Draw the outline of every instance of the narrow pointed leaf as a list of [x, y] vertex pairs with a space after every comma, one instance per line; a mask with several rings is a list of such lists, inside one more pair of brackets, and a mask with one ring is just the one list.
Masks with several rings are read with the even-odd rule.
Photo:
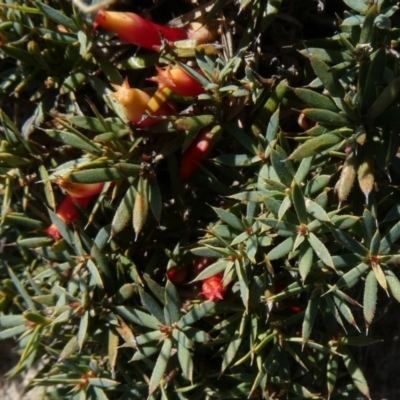
[[369, 254], [369, 250], [363, 246], [360, 242], [356, 240], [347, 233], [343, 231], [335, 229], [332, 232], [336, 239], [336, 240], [353, 253], [358, 254], [363, 257], [367, 257]]
[[377, 298], [377, 294], [378, 282], [374, 272], [370, 271], [367, 276], [365, 283], [364, 291], [363, 312], [367, 330], [371, 324], [375, 314]]
[[113, 236], [118, 233], [124, 229], [131, 219], [133, 214], [135, 193], [133, 186], [131, 186], [127, 191], [121, 202], [118, 207], [113, 219], [111, 226], [111, 235]]
[[387, 283], [385, 274], [380, 264], [378, 263], [372, 262], [371, 264], [373, 272], [374, 272], [377, 280], [380, 286], [387, 292]]
[[314, 71], [318, 77], [322, 82], [323, 86], [328, 90], [331, 96], [342, 99], [346, 95], [343, 87], [339, 81], [334, 75], [326, 64], [316, 56], [310, 56], [310, 60], [312, 67]]
[[169, 316], [169, 321], [166, 322], [170, 325], [179, 321], [181, 315], [180, 308], [180, 302], [179, 295], [174, 285], [167, 279], [165, 295], [165, 308]]
[[365, 263], [361, 263], [352, 269], [342, 276], [340, 278], [336, 284], [334, 286], [335, 289], [339, 289], [345, 286], [350, 287], [351, 287], [359, 281], [361, 277], [370, 267], [369, 265]]
[[301, 224], [306, 224], [308, 223], [308, 219], [305, 200], [304, 196], [299, 186], [295, 183], [292, 188], [292, 201], [296, 211], [297, 216]]
[[342, 358], [347, 369], [355, 385], [361, 393], [370, 399], [370, 397], [368, 385], [364, 375], [348, 348], [341, 345], [338, 350], [342, 354]]
[[178, 341], [177, 350], [179, 363], [181, 367], [182, 373], [183, 376], [187, 379], [192, 382], [193, 378], [193, 372], [194, 366], [192, 357], [190, 351], [184, 346], [180, 343]]
[[304, 318], [302, 325], [302, 338], [303, 346], [309, 339], [314, 323], [317, 313], [320, 299], [319, 296], [314, 296], [313, 298], [309, 300], [305, 313]]
[[149, 384], [149, 397], [153, 394], [159, 386], [164, 374], [166, 370], [167, 364], [169, 360], [172, 348], [172, 343], [171, 339], [166, 339], [163, 344], [152, 373]]
[[314, 250], [314, 251], [319, 258], [320, 258], [323, 263], [330, 267], [330, 268], [335, 269], [332, 259], [332, 258], [328, 250], [325, 246], [318, 238], [313, 232], [310, 232], [308, 236], [308, 241]]
[[273, 248], [267, 255], [267, 258], [272, 261], [284, 257], [292, 251], [295, 239], [294, 237], [289, 237], [281, 243]]
[[299, 272], [303, 282], [304, 282], [309, 272], [310, 272], [313, 260], [313, 249], [307, 242], [303, 242], [300, 246], [299, 261]]
[[390, 294], [400, 303], [400, 282], [396, 275], [391, 271], [389, 270], [387, 271], [386, 272], [386, 278]]
[[302, 88], [294, 88], [294, 92], [299, 98], [301, 100], [309, 106], [313, 108], [325, 109], [333, 112], [337, 112], [339, 111], [335, 104], [329, 97], [319, 93], [313, 90]]
[[235, 229], [242, 231], [245, 229], [243, 222], [236, 216], [233, 214], [227, 211], [220, 208], [213, 207], [213, 209], [216, 213], [221, 219], [223, 221]]

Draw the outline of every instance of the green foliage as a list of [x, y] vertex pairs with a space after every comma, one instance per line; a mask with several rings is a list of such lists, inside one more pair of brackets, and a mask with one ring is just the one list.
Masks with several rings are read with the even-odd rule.
[[[303, 14], [292, 10], [310, 7], [315, 15], [323, 12], [323, 2], [304, 1], [220, 1], [206, 5], [205, 23], [217, 23], [220, 30], [216, 44], [164, 43], [159, 53], [150, 54], [115, 38], [114, 33], [92, 28], [94, 15], [84, 13], [68, 1], [31, 2], [27, 6], [12, 0], [0, 3], [0, 138], [1, 240], [4, 245], [0, 262], [0, 339], [17, 338], [20, 360], [8, 375], [12, 377], [27, 371], [40, 359], [40, 371], [29, 387], [42, 386], [45, 399], [229, 399], [240, 398], [281, 399], [371, 398], [369, 386], [352, 347], [372, 345], [379, 339], [367, 336], [371, 325], [380, 323], [391, 298], [400, 303], [399, 256], [400, 223], [399, 98], [400, 87], [399, 58], [400, 29], [393, 27], [398, 7], [394, 1], [343, 0], [331, 21], [339, 23], [331, 36], [297, 38], [286, 24], [301, 27]], [[171, 94], [167, 99], [176, 105], [172, 115], [160, 116], [154, 124], [142, 129], [127, 121], [123, 107], [112, 97], [113, 88], [128, 78], [132, 87], [146, 88], [156, 65], [177, 65], [204, 86], [204, 93], [194, 98]], [[73, 184], [104, 184], [87, 207], [80, 205], [72, 223], [59, 215], [58, 206], [65, 196], [57, 183]], [[182, 156], [206, 129], [214, 133], [211, 152], [188, 180], [178, 180]], [[222, 275], [223, 301], [207, 301], [201, 282], [218, 274]], [[184, 1], [176, 3], [167, 20], [161, 4], [155, 4], [154, 19], [165, 23], [180, 12], [185, 23], [193, 18]], [[177, 266], [186, 272], [180, 282], [166, 273]], [[154, 4], [145, 1], [128, 9], [140, 13]], [[48, 236], [46, 229], [53, 224], [61, 237]], [[206, 262], [202, 271], [195, 270], [200, 259]]]

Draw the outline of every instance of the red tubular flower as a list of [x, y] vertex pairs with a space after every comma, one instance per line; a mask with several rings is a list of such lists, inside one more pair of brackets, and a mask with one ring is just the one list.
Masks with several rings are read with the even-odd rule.
[[[149, 102], [152, 97], [147, 93], [139, 89], [130, 88], [128, 81], [126, 79], [122, 85], [112, 85], [116, 92], [110, 95], [113, 97], [123, 106], [126, 117], [132, 123], [141, 128], [144, 128], [159, 121], [157, 118], [151, 118], [151, 116], [146, 117], [148, 109]], [[152, 116], [156, 116], [169, 115], [175, 111], [168, 103], [162, 103], [156, 110], [152, 110]]]
[[94, 28], [100, 26], [107, 30], [115, 32], [119, 38], [144, 48], [157, 51], [161, 45], [161, 35], [171, 42], [188, 39], [192, 39], [197, 40], [199, 44], [210, 42], [214, 39], [214, 33], [204, 26], [199, 23], [195, 22], [188, 25], [184, 28], [178, 28], [159, 25], [143, 18], [136, 14], [127, 12], [116, 12], [100, 10], [97, 15], [94, 22]]
[[223, 297], [227, 289], [223, 285], [223, 272], [216, 275], [203, 280], [202, 286], [202, 290], [201, 294], [209, 300], [213, 301], [218, 300], [223, 300]]
[[220, 127], [218, 125], [217, 129], [210, 130], [208, 129], [203, 130], [183, 155], [181, 165], [179, 176], [180, 181], [183, 181], [187, 179], [196, 171], [198, 167], [202, 162], [208, 156], [212, 149], [213, 142], [215, 141], [215, 137], [219, 132]]
[[101, 26], [105, 29], [116, 32], [119, 38], [139, 46], [152, 50], [156, 50], [161, 44], [161, 38], [160, 33], [169, 41], [173, 41], [184, 40], [188, 38], [188, 33], [183, 29], [170, 27], [159, 25], [145, 19], [134, 13], [122, 12], [113, 12], [102, 10], [100, 10], [97, 15], [94, 22], [94, 27]]
[[[93, 196], [83, 197], [74, 197], [68, 194], [63, 200], [58, 207], [56, 212], [57, 216], [63, 220], [67, 224], [69, 224], [80, 217], [79, 210], [75, 207], [75, 203], [80, 205], [83, 208], [87, 208]], [[43, 231], [56, 240], [61, 239], [61, 235], [54, 223], [49, 227]]]
[[172, 69], [170, 65], [164, 70], [156, 65], [156, 69], [159, 75], [148, 79], [159, 84], [159, 89], [168, 88], [173, 92], [181, 96], [197, 96], [205, 92], [204, 88], [200, 83], [181, 68], [179, 67]]

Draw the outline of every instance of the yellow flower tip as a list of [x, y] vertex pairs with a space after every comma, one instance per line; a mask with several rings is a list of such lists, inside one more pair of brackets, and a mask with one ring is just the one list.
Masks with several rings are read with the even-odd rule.
[[113, 84], [112, 86], [115, 92], [110, 94], [110, 96], [117, 100], [124, 108], [125, 115], [130, 122], [134, 123], [138, 123], [142, 118], [144, 112], [150, 99], [150, 95], [143, 91], [139, 89], [134, 88], [130, 88], [129, 83], [126, 79], [122, 85], [117, 85]]
[[175, 83], [173, 77], [171, 73], [171, 67], [169, 64], [165, 70], [164, 70], [160, 67], [156, 66], [156, 68], [158, 75], [150, 78], [148, 80], [152, 81], [158, 84], [159, 85], [159, 89], [175, 87]]

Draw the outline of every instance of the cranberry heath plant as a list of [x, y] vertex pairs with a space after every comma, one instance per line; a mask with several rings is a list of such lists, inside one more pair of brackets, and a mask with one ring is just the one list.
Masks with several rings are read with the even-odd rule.
[[0, 118], [1, 238], [4, 245], [0, 262], [0, 340], [14, 338], [20, 361], [8, 374], [12, 378], [39, 364], [39, 371], [26, 390], [40, 385], [44, 398], [101, 399], [300, 399], [361, 399], [375, 396], [358, 356], [362, 346], [378, 346], [388, 307], [400, 307], [399, 257], [400, 221], [399, 100], [400, 84], [398, 47], [400, 42], [398, 5], [394, 1], [338, 0], [329, 4], [307, 0], [189, 2], [181, 1], [167, 3], [145, 1], [88, 7], [88, 14], [67, 0], [21, 2], [10, 0], [0, 4]]

